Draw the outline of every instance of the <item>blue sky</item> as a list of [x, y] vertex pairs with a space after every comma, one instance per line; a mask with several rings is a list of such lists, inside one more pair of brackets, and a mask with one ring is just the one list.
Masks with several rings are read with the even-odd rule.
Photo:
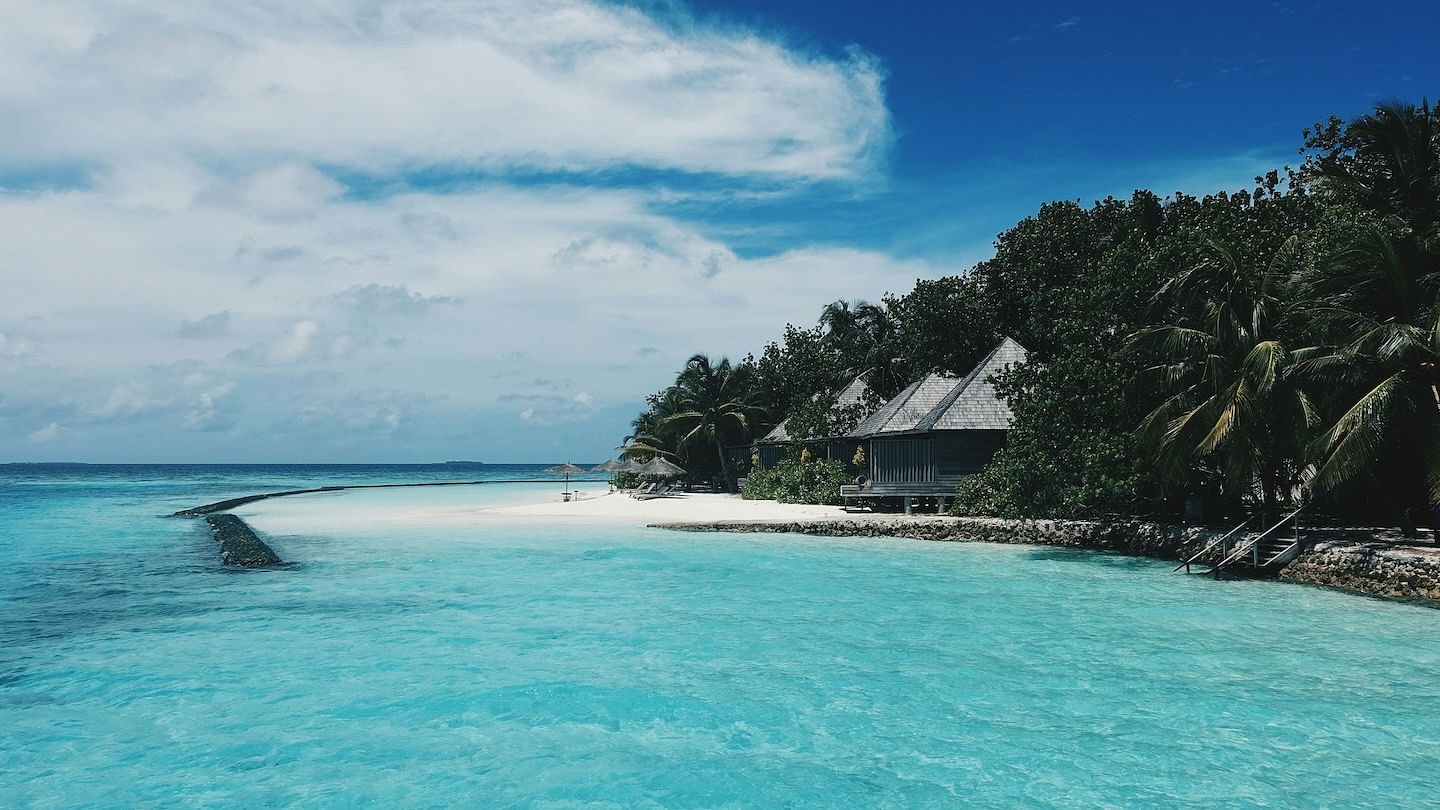
[[325, 4], [62, 0], [7, 5], [0, 42], [0, 190], [0, 272], [0, 461], [278, 461], [597, 460], [610, 454], [645, 394], [665, 384], [693, 351], [742, 356], [834, 300], [905, 292], [916, 278], [958, 273], [989, 254], [994, 235], [1049, 200], [1242, 188], [1254, 174], [1295, 160], [1302, 128], [1327, 115], [1355, 116], [1382, 99], [1440, 96], [1433, 41], [1440, 10], [1418, 4], [1002, 4], [742, 1], [598, 3], [593, 0], [331, 0]]

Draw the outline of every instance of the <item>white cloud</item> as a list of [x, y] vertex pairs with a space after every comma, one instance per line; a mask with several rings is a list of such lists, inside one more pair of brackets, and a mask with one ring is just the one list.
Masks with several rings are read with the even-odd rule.
[[[452, 394], [446, 408], [528, 414], [534, 426], [586, 419], [617, 402], [633, 401], [662, 385], [694, 350], [739, 357], [779, 335], [785, 322], [810, 323], [827, 299], [878, 296], [959, 268], [896, 260], [879, 252], [812, 245], [765, 258], [744, 258], [692, 226], [652, 213], [645, 192], [490, 185], [460, 193], [400, 195], [370, 202], [331, 197], [315, 203], [305, 221], [275, 220], [267, 207], [156, 206], [118, 201], [102, 188], [29, 198], [0, 196], [0, 230], [27, 235], [0, 248], [15, 295], [0, 298], [0, 330], [21, 322], [46, 353], [11, 362], [54, 363], [67, 370], [67, 386], [89, 380], [96, 394], [68, 393], [84, 413], [134, 414], [148, 400], [168, 400], [164, 375], [146, 381], [145, 393], [114, 391], [156, 362], [190, 361], [175, 374], [198, 373], [239, 386], [226, 395], [193, 393], [150, 411], [172, 429], [257, 431], [292, 407], [290, 391], [314, 399], [384, 383], [402, 390]], [[500, 396], [527, 391], [493, 375], [507, 371], [578, 382], [560, 401], [501, 403]], [[298, 256], [278, 265], [257, 260], [258, 249], [236, 251], [239, 244], [295, 246]], [[444, 218], [457, 236], [437, 241], [432, 231], [411, 227], [417, 218]], [[26, 377], [30, 401], [49, 401], [47, 374]], [[428, 420], [405, 420], [439, 406], [429, 402], [406, 405], [394, 419], [422, 425]], [[351, 424], [384, 425], [379, 405]], [[196, 307], [225, 308], [195, 320]], [[211, 318], [229, 311], [245, 317]], [[578, 389], [592, 401], [574, 401]]]
[[447, 296], [428, 296], [410, 290], [404, 285], [388, 285], [371, 283], [366, 285], [354, 285], [335, 296], [335, 300], [343, 306], [349, 308], [356, 317], [365, 320], [386, 315], [419, 316], [439, 306], [458, 304], [460, 300]]
[[133, 416], [157, 409], [168, 404], [168, 400], [153, 396], [145, 385], [135, 381], [129, 381], [114, 387], [103, 404], [93, 411], [93, 416], [107, 418]]
[[183, 338], [194, 338], [198, 339], [219, 337], [224, 335], [229, 331], [230, 323], [234, 313], [230, 310], [223, 311], [210, 314], [197, 319], [182, 321], [177, 331], [177, 336]]
[[[138, 156], [208, 155], [263, 164], [298, 159], [386, 171], [428, 164], [579, 170], [631, 164], [689, 171], [849, 178], [871, 172], [889, 140], [881, 68], [860, 51], [838, 60], [802, 54], [748, 32], [699, 24], [676, 13], [582, 0], [468, 0], [439, 4], [418, 0], [337, 0], [321, 4], [68, 0], [7, 4], [0, 43], [1, 150], [17, 161], [128, 162]], [[243, 193], [282, 208], [325, 193], [327, 185], [294, 163], [263, 177]]]
[[196, 394], [189, 411], [184, 418], [182, 424], [185, 429], [196, 431], [215, 431], [228, 429], [234, 425], [236, 417], [225, 410], [229, 399], [236, 386], [232, 383], [225, 382], [200, 391]]
[[[709, 26], [672, 14], [579, 0], [489, 0], [440, 4], [409, 0], [228, 4], [57, 0], [6, 4], [0, 34], [0, 169], [70, 163], [88, 168], [94, 182], [69, 189], [0, 195], [0, 263], [0, 360], [6, 369], [0, 447], [64, 438], [67, 447], [108, 441], [114, 458], [196, 459], [226, 447], [235, 459], [278, 448], [304, 459], [363, 435], [434, 457], [466, 438], [460, 423], [519, 447], [531, 438], [606, 417], [605, 432], [586, 436], [608, 450], [627, 410], [661, 384], [696, 350], [739, 356], [778, 335], [786, 321], [810, 322], [823, 302], [907, 288], [914, 278], [955, 270], [842, 247], [811, 245], [761, 259], [743, 257], [701, 225], [656, 213], [660, 204], [715, 193], [711, 183], [673, 179], [665, 189], [586, 186], [592, 171], [627, 167], [711, 173], [734, 181], [724, 199], [784, 194], [813, 180], [867, 180], [878, 170], [890, 135], [879, 66], [861, 53], [833, 59], [798, 51], [741, 29]], [[540, 187], [498, 179], [380, 194], [346, 186], [356, 174], [423, 171], [441, 179], [468, 169], [570, 172]]]
[[334, 344], [323, 335], [320, 324], [312, 320], [304, 320], [294, 324], [279, 334], [233, 353], [232, 357], [243, 362], [289, 365], [312, 359], [330, 359], [337, 354]]
[[18, 358], [29, 354], [33, 351], [33, 346], [30, 341], [24, 338], [12, 337], [0, 332], [0, 357]]

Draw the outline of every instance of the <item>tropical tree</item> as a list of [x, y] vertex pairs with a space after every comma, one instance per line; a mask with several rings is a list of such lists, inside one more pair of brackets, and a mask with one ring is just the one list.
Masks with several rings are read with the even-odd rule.
[[1330, 380], [1337, 418], [1315, 445], [1321, 463], [1311, 485], [1320, 494], [1379, 465], [1383, 476], [1397, 482], [1401, 501], [1407, 502], [1406, 529], [1414, 529], [1407, 512], [1440, 506], [1440, 313], [1440, 114], [1426, 103], [1417, 107], [1391, 101], [1346, 124], [1333, 119], [1307, 141], [1312, 153], [1301, 173], [1316, 191], [1354, 213], [1330, 254], [1306, 280], [1306, 314], [1330, 350], [1311, 361], [1311, 372]]
[[[818, 320], [825, 344], [837, 352], [846, 378], [865, 377], [868, 385], [883, 399], [892, 396], [909, 383], [896, 321], [886, 307], [859, 300], [851, 302], [838, 300], [824, 307]], [[836, 382], [841, 385], [848, 380]]]
[[1236, 250], [1212, 240], [1209, 255], [1162, 286], [1156, 300], [1168, 322], [1141, 330], [1133, 339], [1138, 349], [1156, 360], [1139, 378], [1155, 383], [1166, 395], [1142, 420], [1136, 434], [1142, 447], [1153, 449], [1163, 477], [1186, 481], [1199, 464], [1213, 463], [1232, 498], [1259, 491], [1267, 521], [1278, 517], [1279, 505], [1302, 480], [1304, 449], [1321, 418], [1297, 371], [1314, 350], [1289, 347], [1283, 322], [1290, 284], [1303, 259], [1298, 237], [1289, 238], [1262, 271], [1256, 272]]
[[676, 437], [672, 428], [667, 425], [666, 419], [684, 410], [682, 390], [673, 385], [647, 398], [647, 409], [631, 421], [631, 433], [623, 439], [622, 457], [643, 461], [659, 456], [679, 458]]
[[824, 307], [818, 320], [826, 343], [836, 347], [846, 353], [853, 353], [855, 345], [861, 343], [864, 338], [862, 324], [867, 312], [872, 306], [866, 301], [858, 299], [852, 302], [837, 300]]
[[772, 419], [784, 418], [796, 408], [818, 396], [831, 392], [849, 381], [845, 378], [845, 363], [839, 352], [835, 351], [822, 328], [803, 329], [787, 324], [782, 340], [769, 342], [757, 357], [747, 357], [742, 365], [749, 367], [756, 393], [756, 404], [763, 405]]
[[755, 424], [763, 418], [764, 410], [753, 402], [755, 394], [750, 378], [752, 373], [749, 365], [732, 366], [727, 358], [715, 364], [704, 353], [692, 356], [677, 381], [679, 411], [659, 420], [660, 430], [673, 432], [678, 448], [692, 449], [703, 445], [713, 447], [720, 467], [720, 471], [729, 491], [736, 491], [735, 479], [725, 450], [726, 441], [750, 439]]

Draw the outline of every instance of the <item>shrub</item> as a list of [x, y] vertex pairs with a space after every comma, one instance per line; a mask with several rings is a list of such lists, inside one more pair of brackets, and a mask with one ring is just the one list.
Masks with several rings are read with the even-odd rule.
[[982, 472], [962, 479], [949, 512], [953, 515], [1016, 518], [1084, 518], [1120, 509], [1133, 512], [1138, 476], [1127, 473], [1134, 464], [1125, 454], [1123, 442], [1116, 441], [1106, 443], [1088, 435], [1079, 435], [1070, 440], [1082, 450], [1068, 454], [1067, 467], [1061, 468], [1053, 461], [1040, 461], [1023, 446], [1002, 448]]
[[839, 487], [853, 482], [843, 463], [833, 460], [802, 461], [794, 457], [784, 459], [771, 469], [752, 471], [747, 477], [741, 494], [744, 499], [769, 499], [784, 503], [819, 504], [840, 504]]

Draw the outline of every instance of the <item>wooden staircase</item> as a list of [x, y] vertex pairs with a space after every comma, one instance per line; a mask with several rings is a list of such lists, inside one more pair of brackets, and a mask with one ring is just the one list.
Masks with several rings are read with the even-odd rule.
[[[1220, 560], [1203, 574], [1219, 577], [1223, 574], [1254, 577], [1273, 576], [1298, 555], [1302, 548], [1298, 525], [1298, 516], [1306, 507], [1302, 506], [1258, 535], [1240, 535], [1241, 531], [1253, 521], [1254, 516], [1222, 537], [1208, 543], [1200, 552], [1180, 564], [1175, 570], [1183, 568], [1189, 573], [1191, 564], [1212, 551], [1218, 545], [1220, 549]], [[1293, 531], [1284, 531], [1288, 526]]]

